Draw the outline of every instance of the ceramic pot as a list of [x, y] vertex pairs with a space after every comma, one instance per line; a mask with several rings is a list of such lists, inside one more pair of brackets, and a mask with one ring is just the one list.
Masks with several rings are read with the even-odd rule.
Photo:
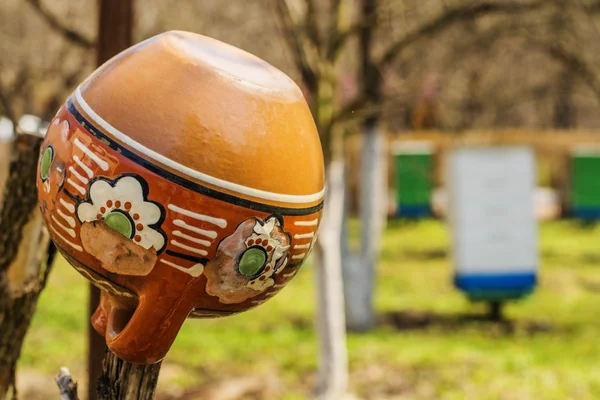
[[166, 32], [134, 46], [104, 64], [76, 89], [52, 121], [40, 153], [38, 180], [39, 204], [54, 243], [73, 267], [103, 291], [101, 303], [91, 320], [96, 330], [105, 336], [108, 347], [119, 357], [129, 362], [147, 364], [163, 359], [187, 317], [211, 318], [234, 314], [255, 307], [273, 296], [292, 278], [313, 247], [321, 216], [324, 187], [323, 157], [317, 131], [301, 91], [289, 77], [261, 59], [219, 41], [186, 32]]

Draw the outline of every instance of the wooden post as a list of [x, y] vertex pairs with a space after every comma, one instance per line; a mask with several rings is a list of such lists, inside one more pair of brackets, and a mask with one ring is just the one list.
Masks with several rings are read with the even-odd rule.
[[97, 393], [96, 384], [102, 373], [102, 358], [106, 349], [104, 337], [97, 333], [93, 328], [90, 321], [91, 317], [99, 303], [100, 294], [100, 290], [90, 283], [89, 286], [89, 304], [88, 327], [88, 399], [92, 400], [97, 399]]
[[[120, 52], [132, 45], [133, 19], [133, 0], [98, 0], [98, 16], [97, 63], [98, 67]], [[106, 350], [104, 338], [95, 331], [90, 324], [88, 328], [88, 399], [93, 400], [98, 398], [95, 384], [102, 374], [102, 359]], [[99, 303], [100, 291], [90, 283], [89, 298], [89, 321]]]
[[144, 400], [150, 400], [154, 398], [161, 362], [149, 365], [134, 365], [126, 362], [120, 359], [107, 349], [103, 365], [103, 372], [98, 382], [98, 393], [99, 399], [106, 400], [127, 400], [131, 399]]

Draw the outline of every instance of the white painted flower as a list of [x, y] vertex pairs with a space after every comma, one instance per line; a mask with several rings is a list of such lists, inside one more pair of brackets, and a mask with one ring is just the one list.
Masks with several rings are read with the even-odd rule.
[[118, 179], [113, 185], [108, 180], [100, 179], [93, 182], [88, 189], [90, 201], [81, 203], [77, 209], [77, 214], [81, 222], [94, 221], [103, 219], [109, 227], [119, 232], [147, 250], [153, 247], [158, 252], [165, 246], [165, 240], [164, 235], [150, 226], [159, 222], [162, 216], [161, 209], [155, 204], [144, 199], [144, 193], [140, 181], [132, 176], [126, 176]]
[[[245, 242], [248, 249], [240, 261], [238, 268], [242, 271], [248, 269], [248, 276], [255, 266], [267, 262], [262, 272], [259, 276], [249, 282], [247, 286], [252, 289], [262, 291], [269, 287], [274, 285], [273, 275], [279, 273], [285, 266], [287, 259], [280, 260], [286, 253], [290, 246], [283, 243], [274, 235], [274, 228], [277, 227], [281, 230], [279, 221], [275, 217], [271, 217], [263, 223], [257, 222], [253, 229], [253, 233]], [[254, 257], [250, 254], [253, 250], [256, 253]], [[260, 261], [264, 258], [264, 261]]]
[[262, 226], [261, 224], [257, 222], [253, 229], [256, 234], [263, 235], [270, 235], [273, 229], [276, 225], [278, 226], [280, 225], [277, 219], [273, 217], [270, 217]]

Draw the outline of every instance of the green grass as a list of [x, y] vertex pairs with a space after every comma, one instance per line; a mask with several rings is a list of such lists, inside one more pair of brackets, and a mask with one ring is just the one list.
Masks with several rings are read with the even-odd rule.
[[[531, 297], [507, 306], [506, 312], [511, 324], [494, 324], [471, 316], [485, 313], [482, 305], [469, 303], [451, 284], [452, 271], [448, 256], [450, 238], [443, 223], [436, 221], [410, 222], [392, 221], [387, 228], [378, 275], [376, 305], [379, 322], [376, 329], [366, 334], [350, 334], [348, 340], [352, 390], [364, 399], [600, 399], [600, 319], [597, 311], [600, 307], [600, 226], [587, 227], [564, 221], [541, 224], [540, 250], [542, 261], [539, 286]], [[315, 302], [312, 267], [307, 265], [288, 287], [272, 300], [253, 311], [220, 320], [188, 320], [165, 361], [162, 389], [205, 387], [213, 383], [248, 377], [273, 382], [258, 399], [307, 399], [314, 384], [317, 361], [317, 343], [313, 325]], [[84, 376], [87, 286], [79, 275], [61, 260], [56, 265], [47, 289], [42, 296], [23, 351], [20, 367], [53, 377], [60, 365], [69, 366], [75, 375]], [[400, 329], [396, 324], [399, 320], [411, 328]]]

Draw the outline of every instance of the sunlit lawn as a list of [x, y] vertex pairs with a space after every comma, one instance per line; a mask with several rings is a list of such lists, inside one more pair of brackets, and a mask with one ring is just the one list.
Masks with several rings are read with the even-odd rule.
[[[443, 223], [436, 221], [414, 223], [394, 221], [388, 225], [378, 277], [376, 304], [380, 322], [375, 330], [367, 334], [351, 334], [348, 342], [352, 390], [363, 399], [600, 399], [600, 286], [600, 227], [584, 227], [572, 222], [542, 223], [540, 249], [542, 257], [541, 284], [533, 296], [507, 307], [506, 313], [512, 324], [496, 324], [468, 317], [484, 313], [484, 306], [470, 304], [451, 284], [451, 265], [448, 259], [449, 235]], [[261, 399], [307, 399], [314, 384], [317, 365], [317, 345], [313, 324], [315, 297], [311, 265], [306, 265], [293, 282], [271, 301], [251, 312], [221, 320], [188, 320], [166, 360], [161, 385], [163, 396], [174, 395], [220, 383], [225, 385], [249, 378], [264, 382]], [[85, 343], [87, 287], [82, 278], [61, 260], [56, 266], [47, 289], [43, 294], [24, 349], [20, 365], [23, 370], [37, 370], [51, 381], [60, 366], [68, 366], [80, 380], [85, 376]], [[397, 328], [398, 320], [405, 328]]]

